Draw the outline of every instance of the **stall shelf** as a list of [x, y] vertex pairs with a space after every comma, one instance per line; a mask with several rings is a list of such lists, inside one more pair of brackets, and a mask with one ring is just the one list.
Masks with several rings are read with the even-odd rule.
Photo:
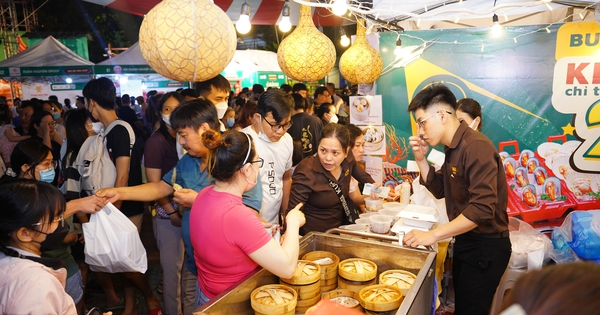
[[[399, 269], [408, 271], [417, 275], [417, 279], [406, 295], [402, 304], [395, 314], [400, 315], [408, 314], [413, 315], [431, 314], [434, 300], [434, 272], [436, 256], [436, 252], [425, 250], [411, 249], [375, 240], [362, 239], [355, 236], [340, 235], [312, 232], [301, 238], [299, 258], [311, 251], [327, 251], [336, 254], [340, 260], [351, 258], [365, 258], [377, 263], [379, 273], [391, 269]], [[250, 293], [259, 286], [278, 283], [278, 277], [259, 267], [256, 271], [232, 286], [195, 311], [194, 314], [244, 314], [253, 315], [254, 311], [250, 304]]]

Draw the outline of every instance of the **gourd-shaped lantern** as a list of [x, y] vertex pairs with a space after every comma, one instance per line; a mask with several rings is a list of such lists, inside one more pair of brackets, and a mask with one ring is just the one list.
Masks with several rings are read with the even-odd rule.
[[300, 9], [300, 15], [298, 24], [294, 31], [283, 40], [278, 49], [277, 55], [278, 63], [282, 71], [289, 77], [298, 81], [316, 81], [326, 76], [334, 66], [336, 58], [336, 54], [334, 45], [328, 37], [318, 31], [313, 22], [311, 14], [311, 7], [302, 5]]
[[139, 34], [139, 41], [142, 55], [151, 67], [158, 73], [168, 78], [179, 81], [204, 81], [214, 77], [224, 70], [234, 56], [237, 44], [237, 35], [232, 22], [225, 12], [209, 0], [164, 0], [147, 13], [142, 23]]
[[357, 32], [355, 41], [351, 47], [344, 52], [340, 58], [339, 66], [340, 72], [346, 80], [354, 84], [370, 84], [378, 78], [381, 73], [383, 66], [382, 58], [378, 51], [371, 47], [366, 38], [364, 23], [364, 20], [358, 18], [357, 23]]

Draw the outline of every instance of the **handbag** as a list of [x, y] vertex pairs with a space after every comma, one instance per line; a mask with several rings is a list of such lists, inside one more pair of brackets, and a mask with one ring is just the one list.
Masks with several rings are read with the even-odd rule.
[[147, 258], [146, 251], [142, 243], [136, 226], [120, 211], [111, 203], [108, 203], [102, 210], [91, 215], [89, 222], [82, 224], [85, 238], [85, 261], [90, 267], [92, 271], [112, 273], [127, 272], [136, 272], [145, 273], [147, 269]]
[[339, 184], [328, 178], [329, 184], [337, 195], [344, 210], [345, 215], [342, 221], [342, 225], [354, 224], [356, 219], [358, 219], [360, 212], [350, 198], [343, 195], [342, 190]]

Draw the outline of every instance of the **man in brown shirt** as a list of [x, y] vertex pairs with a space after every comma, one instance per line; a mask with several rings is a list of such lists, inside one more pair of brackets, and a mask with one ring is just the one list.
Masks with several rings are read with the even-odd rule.
[[[442, 239], [455, 236], [453, 268], [453, 278], [456, 296], [455, 305], [455, 315], [488, 314], [497, 287], [510, 259], [511, 247], [508, 230], [507, 203], [508, 188], [500, 156], [491, 141], [482, 134], [470, 129], [466, 123], [461, 123], [456, 116], [456, 98], [445, 85], [435, 84], [427, 87], [417, 94], [411, 102], [408, 109], [415, 117], [418, 127], [418, 136], [410, 136], [409, 141], [417, 164], [421, 172], [420, 183], [426, 186], [436, 198], [445, 198], [447, 212], [450, 222], [428, 232], [413, 230], [405, 235], [404, 242], [409, 246], [430, 245]], [[435, 172], [433, 167], [429, 165], [425, 157], [430, 145], [434, 146], [440, 143], [445, 145], [445, 162], [439, 171]]]

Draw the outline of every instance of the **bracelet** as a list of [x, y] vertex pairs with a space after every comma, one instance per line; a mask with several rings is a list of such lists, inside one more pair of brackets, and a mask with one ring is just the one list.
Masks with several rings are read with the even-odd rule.
[[177, 211], [179, 210], [176, 210], [170, 213], [166, 213], [166, 215], [170, 216], [171, 215], [179, 212]]

